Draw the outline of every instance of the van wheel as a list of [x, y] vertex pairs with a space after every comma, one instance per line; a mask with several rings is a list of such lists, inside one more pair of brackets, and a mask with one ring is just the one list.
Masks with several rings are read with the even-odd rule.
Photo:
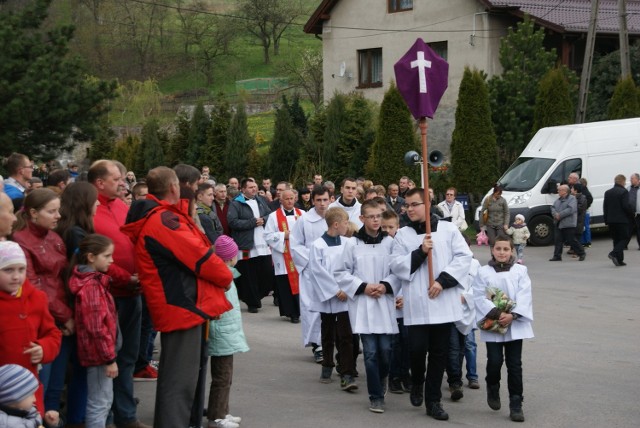
[[552, 244], [554, 240], [554, 224], [552, 218], [545, 215], [540, 215], [530, 220], [527, 225], [531, 234], [529, 240], [532, 246], [547, 246]]

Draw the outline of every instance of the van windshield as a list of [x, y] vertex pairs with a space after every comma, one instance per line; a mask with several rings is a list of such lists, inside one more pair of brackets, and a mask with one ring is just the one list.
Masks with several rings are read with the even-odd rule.
[[505, 191], [528, 191], [534, 187], [553, 164], [556, 161], [553, 159], [524, 157], [519, 157], [500, 178], [499, 183]]

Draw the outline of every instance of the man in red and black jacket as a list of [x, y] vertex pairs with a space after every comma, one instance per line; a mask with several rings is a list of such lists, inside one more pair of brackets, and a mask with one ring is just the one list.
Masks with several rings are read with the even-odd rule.
[[131, 239], [135, 247], [137, 269], [154, 327], [161, 333], [161, 352], [155, 407], [154, 428], [199, 426], [203, 414], [207, 356], [205, 343], [207, 336], [208, 321], [233, 308], [223, 294], [232, 282], [231, 273], [223, 261], [216, 256], [208, 239], [197, 227], [188, 212], [188, 200], [180, 200], [180, 185], [175, 172], [167, 167], [156, 167], [145, 178], [150, 192], [146, 200], [136, 201], [132, 206], [126, 224], [121, 230]]
[[107, 273], [112, 279], [111, 293], [114, 297], [118, 314], [118, 321], [122, 334], [122, 346], [117, 355], [119, 374], [113, 381], [114, 399], [113, 404], [114, 422], [118, 428], [147, 428], [137, 418], [136, 401], [133, 394], [133, 383], [135, 364], [137, 360], [140, 346], [141, 310], [140, 284], [136, 273], [134, 248], [130, 240], [119, 229], [124, 225], [129, 207], [119, 198], [120, 186], [124, 186], [124, 179], [117, 165], [109, 160], [98, 160], [92, 164], [88, 172], [88, 181], [94, 185], [98, 191], [99, 204], [94, 219], [95, 232], [108, 237], [114, 242], [113, 262]]

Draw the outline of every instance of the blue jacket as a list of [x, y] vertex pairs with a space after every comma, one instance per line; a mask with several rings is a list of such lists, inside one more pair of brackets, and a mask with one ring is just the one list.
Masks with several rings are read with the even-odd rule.
[[[208, 356], [229, 356], [236, 353], [250, 351], [243, 330], [239, 298], [237, 292], [234, 282], [232, 280], [230, 289], [225, 292], [227, 300], [232, 304], [233, 308], [229, 311], [222, 314], [219, 320], [214, 320], [210, 322], [210, 327], [208, 347]], [[229, 267], [235, 279], [241, 274], [234, 268]]]

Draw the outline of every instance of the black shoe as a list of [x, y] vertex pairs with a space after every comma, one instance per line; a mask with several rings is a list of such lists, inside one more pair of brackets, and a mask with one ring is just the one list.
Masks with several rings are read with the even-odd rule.
[[274, 295], [273, 302], [274, 306], [279, 306], [279, 301], [278, 297], [275, 297]]
[[491, 385], [487, 384], [487, 402], [490, 408], [494, 410], [500, 410], [501, 406], [499, 391], [499, 384]]
[[562, 261], [561, 257], [551, 257], [553, 258], [549, 259], [549, 261], [553, 262], [558, 261]]
[[290, 322], [295, 324], [300, 323], [300, 318], [298, 317], [291, 317]]
[[586, 257], [586, 254], [583, 254], [579, 256], [579, 261], [584, 261]]
[[584, 243], [586, 244], [582, 244], [584, 248], [591, 248], [591, 245], [593, 244], [589, 243]]
[[510, 420], [517, 422], [524, 422], [525, 418], [522, 409], [522, 402], [523, 400], [521, 396], [513, 395], [510, 398]]
[[448, 420], [449, 416], [444, 410], [440, 402], [433, 402], [431, 403], [427, 403], [426, 410], [426, 414], [437, 420]]
[[615, 256], [611, 253], [609, 253], [608, 256], [609, 260], [610, 258], [611, 260], [615, 266], [620, 266], [620, 263], [616, 256]]
[[463, 398], [463, 393], [462, 386], [460, 385], [456, 385], [454, 386], [450, 386], [449, 389], [451, 393], [451, 400], [453, 401], [457, 401]]
[[619, 261], [619, 266], [626, 266], [627, 264], [625, 262]]
[[415, 407], [420, 407], [423, 403], [423, 388], [424, 388], [423, 384], [419, 384], [417, 385], [413, 385], [411, 389], [410, 396], [410, 400], [411, 404]]
[[404, 392], [410, 393], [412, 389], [412, 382], [410, 376], [405, 377], [407, 378], [402, 379], [402, 388]]
[[248, 312], [251, 313], [258, 313], [258, 307], [253, 306], [249, 306], [248, 308]]
[[403, 392], [402, 384], [400, 378], [390, 378], [389, 381], [389, 390], [391, 393], [398, 394], [402, 394]]

